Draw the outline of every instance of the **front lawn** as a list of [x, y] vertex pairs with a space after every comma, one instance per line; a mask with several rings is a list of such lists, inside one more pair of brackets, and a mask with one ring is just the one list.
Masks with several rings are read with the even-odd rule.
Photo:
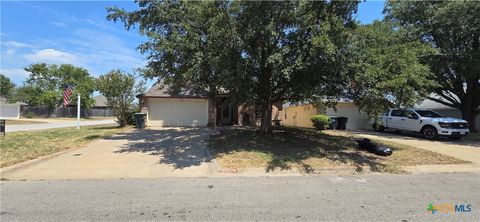
[[222, 130], [221, 136], [210, 140], [209, 147], [220, 165], [225, 168], [238, 169], [254, 167], [261, 167], [269, 171], [276, 169], [286, 169], [297, 168], [304, 172], [314, 172], [318, 170], [327, 169], [349, 168], [361, 171], [366, 168], [372, 171], [397, 173], [402, 172], [401, 166], [408, 166], [426, 164], [457, 164], [466, 162], [458, 159], [433, 152], [393, 143], [386, 143], [382, 141], [375, 141], [393, 148], [394, 152], [392, 156], [388, 157], [378, 156], [359, 149], [353, 138], [340, 135], [328, 135], [312, 129], [283, 128], [270, 135], [261, 135], [250, 129], [236, 129]]
[[8, 125], [12, 125], [29, 124], [33, 124], [46, 123], [41, 121], [36, 121], [20, 119], [7, 119], [5, 123], [8, 127]]
[[122, 129], [112, 124], [113, 125], [89, 126], [81, 127], [79, 131], [75, 127], [69, 128], [61, 128], [37, 131], [15, 132], [7, 133], [5, 137], [0, 137], [0, 166], [4, 167], [43, 156], [69, 149], [72, 149], [81, 147], [93, 140], [106, 137], [122, 131]]

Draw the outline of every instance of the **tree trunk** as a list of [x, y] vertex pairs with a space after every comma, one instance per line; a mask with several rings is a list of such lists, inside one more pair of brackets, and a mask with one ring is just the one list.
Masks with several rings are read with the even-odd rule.
[[208, 126], [211, 127], [216, 127], [217, 125], [217, 108], [215, 96], [210, 96], [208, 100]]
[[464, 104], [462, 104], [462, 108], [461, 111], [462, 115], [462, 119], [468, 121], [469, 125], [469, 130], [472, 132], [477, 132], [476, 127], [476, 120], [475, 122], [477, 112], [476, 111], [473, 107], [467, 105], [470, 105], [467, 103]]
[[266, 103], [262, 105], [262, 113], [261, 124], [260, 129], [261, 133], [265, 134], [269, 134], [273, 132], [272, 125], [272, 120], [271, 122], [272, 116], [272, 103], [271, 99], [267, 99]]

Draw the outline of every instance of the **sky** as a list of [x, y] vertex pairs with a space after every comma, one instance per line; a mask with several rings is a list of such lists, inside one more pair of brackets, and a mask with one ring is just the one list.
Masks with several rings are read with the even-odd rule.
[[[28, 74], [24, 69], [28, 65], [39, 62], [45, 62], [51, 64], [60, 64], [67, 63], [86, 68], [92, 75], [96, 77], [113, 69], [119, 69], [130, 72], [145, 65], [144, 56], [136, 50], [137, 46], [147, 39], [139, 35], [136, 29], [127, 31], [122, 24], [106, 20], [106, 6], [116, 6], [130, 10], [136, 10], [137, 6], [133, 1], [7, 1], [1, 0], [0, 5], [1, 14], [0, 29], [0, 47], [1, 53], [0, 72], [8, 77], [17, 85], [22, 85]], [[360, 4], [355, 18], [366, 25], [376, 19], [382, 19], [383, 1], [367, 1]], [[153, 81], [149, 81], [150, 86]]]

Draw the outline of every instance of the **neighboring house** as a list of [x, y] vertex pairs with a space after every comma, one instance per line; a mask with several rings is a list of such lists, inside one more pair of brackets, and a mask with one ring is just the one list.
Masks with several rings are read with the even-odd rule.
[[3, 97], [0, 96], [0, 118], [3, 119], [9, 119], [20, 118], [20, 115], [22, 107], [28, 104], [21, 102], [12, 103], [8, 103], [7, 99]]
[[[460, 110], [459, 109], [444, 105], [429, 99], [426, 99], [419, 104], [414, 106], [414, 108], [421, 109], [427, 109], [435, 111], [442, 115], [442, 116], [462, 119], [462, 115]], [[480, 114], [478, 114], [475, 119], [476, 123], [476, 127], [477, 131], [480, 131]], [[435, 98], [441, 99], [441, 97], [435, 96]], [[480, 111], [480, 106], [479, 109]]]
[[112, 109], [107, 106], [107, 102], [106, 98], [102, 95], [98, 95], [93, 97], [92, 98], [95, 102], [92, 108], [90, 108], [88, 115], [91, 116], [103, 116], [105, 117], [112, 116]]
[[288, 126], [302, 127], [313, 128], [313, 125], [310, 119], [313, 116], [319, 114], [324, 114], [329, 116], [342, 117], [347, 117], [348, 119], [346, 127], [348, 130], [363, 129], [370, 129], [371, 127], [368, 116], [364, 113], [359, 112], [358, 108], [353, 102], [353, 101], [347, 98], [341, 98], [336, 105], [336, 111], [331, 108], [326, 108], [326, 113], [322, 113], [317, 110], [313, 105], [309, 104], [284, 104], [283, 109], [279, 114], [280, 118], [278, 119], [282, 120], [283, 125]]
[[[239, 103], [231, 102], [228, 95], [218, 95], [216, 101], [210, 101], [204, 96], [193, 93], [189, 90], [185, 90], [178, 93], [174, 93], [167, 87], [161, 83], [157, 83], [144, 93], [137, 96], [139, 100], [140, 109], [147, 114], [147, 125], [152, 126], [206, 126], [213, 121], [215, 117], [217, 125], [247, 125], [258, 124], [260, 116], [254, 103]], [[215, 114], [209, 115], [209, 106], [213, 106], [214, 102], [217, 108]], [[281, 104], [272, 107], [274, 113], [278, 112], [278, 106], [281, 110]]]

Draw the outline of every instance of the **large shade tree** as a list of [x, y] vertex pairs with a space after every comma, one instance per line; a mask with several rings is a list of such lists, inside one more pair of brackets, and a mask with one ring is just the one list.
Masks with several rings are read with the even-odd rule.
[[261, 114], [261, 131], [267, 133], [271, 131], [272, 104], [283, 100], [302, 101], [320, 96], [329, 95], [337, 96], [342, 92], [340, 86], [344, 85], [345, 63], [344, 53], [346, 30], [352, 27], [352, 14], [356, 9], [358, 2], [354, 1], [284, 2], [250, 2], [246, 1], [220, 2], [146, 1], [138, 1], [140, 9], [132, 12], [116, 8], [109, 8], [109, 19], [123, 21], [128, 29], [137, 25], [141, 33], [150, 39], [139, 47], [142, 52], [146, 53], [149, 61], [147, 76], [159, 76], [173, 86], [190, 86], [204, 91], [213, 96], [221, 89], [228, 91], [233, 98], [254, 101], [260, 104]]
[[404, 29], [398, 29], [393, 23], [387, 22], [376, 21], [372, 24], [366, 25], [359, 25], [351, 37], [349, 52], [351, 61], [349, 64], [352, 70], [350, 92], [360, 110], [365, 112], [373, 117], [377, 117], [388, 108], [399, 107], [410, 107], [427, 96], [431, 88], [436, 86], [434, 81], [430, 79], [432, 75], [428, 65], [422, 64], [422, 60], [435, 53], [434, 49], [415, 38], [408, 35]]
[[480, 5], [477, 1], [388, 1], [385, 10], [387, 14], [387, 19], [398, 22], [420, 40], [439, 50], [439, 54], [431, 56], [428, 61], [434, 74], [433, 78], [439, 85], [432, 91], [440, 97], [431, 97], [430, 99], [437, 102], [460, 110], [464, 119], [470, 122], [470, 130], [475, 131], [475, 116], [479, 114], [480, 95]]
[[114, 7], [108, 8], [108, 19], [116, 21], [121, 19], [127, 29], [138, 27], [140, 33], [148, 37], [148, 41], [142, 44], [138, 48], [143, 54], [147, 55], [148, 62], [147, 67], [143, 71], [144, 76], [150, 78], [157, 78], [169, 87], [174, 92], [187, 88], [193, 93], [207, 95], [213, 103], [209, 104], [210, 125], [215, 126], [216, 105], [215, 98], [222, 86], [226, 74], [238, 71], [239, 54], [236, 48], [235, 38], [236, 34], [229, 13], [229, 2], [215, 1], [197, 1], [193, 2], [179, 1], [138, 1], [140, 9], [136, 11], [130, 12]]
[[63, 92], [66, 85], [73, 87], [72, 104], [76, 104], [76, 97], [79, 93], [81, 97], [81, 108], [90, 108], [94, 102], [91, 96], [95, 89], [95, 85], [93, 77], [88, 72], [86, 69], [67, 64], [58, 65], [42, 63], [36, 63], [25, 68], [26, 71], [30, 73], [29, 76], [25, 82], [25, 86], [21, 89], [25, 92], [36, 92], [21, 100], [25, 100], [32, 106], [45, 106], [51, 109], [61, 105], [63, 101]]

